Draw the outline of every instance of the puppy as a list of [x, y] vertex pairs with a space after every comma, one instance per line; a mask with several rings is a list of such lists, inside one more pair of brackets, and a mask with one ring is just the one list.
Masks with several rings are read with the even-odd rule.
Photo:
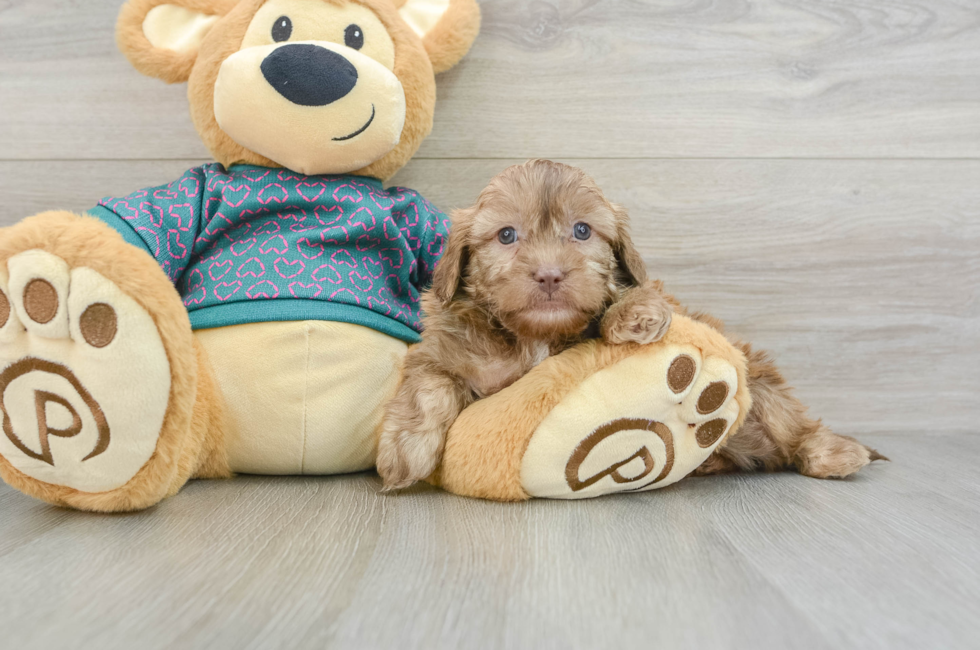
[[[600, 336], [609, 343], [649, 343], [659, 340], [668, 329], [673, 312], [687, 314], [674, 298], [663, 293], [661, 282], [648, 280], [643, 260], [631, 242], [627, 211], [608, 201], [592, 180], [579, 169], [550, 161], [534, 160], [507, 169], [491, 181], [472, 208], [455, 211], [447, 251], [435, 270], [432, 288], [422, 296], [425, 329], [422, 342], [407, 352], [403, 382], [387, 409], [381, 428], [377, 465], [387, 490], [403, 488], [432, 474], [441, 459], [446, 433], [460, 412], [474, 401], [501, 391], [547, 358], [587, 338]], [[743, 428], [696, 470], [701, 475], [751, 469], [773, 470], [795, 466], [802, 474], [822, 478], [848, 476], [881, 455], [850, 438], [839, 436], [806, 415], [806, 409], [794, 396], [766, 353], [753, 350], [748, 344], [733, 340], [749, 359], [749, 389], [754, 402]], [[722, 331], [721, 322], [703, 313], [689, 315]]]

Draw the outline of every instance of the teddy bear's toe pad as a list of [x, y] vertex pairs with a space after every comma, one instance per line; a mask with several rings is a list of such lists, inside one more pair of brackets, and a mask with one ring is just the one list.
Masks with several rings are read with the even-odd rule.
[[699, 466], [721, 442], [739, 417], [738, 373], [732, 362], [718, 356], [704, 355], [696, 346], [681, 344], [650, 345], [639, 352], [590, 376], [572, 391], [543, 420], [530, 439], [521, 464], [521, 483], [529, 496], [572, 499], [592, 497], [607, 493], [656, 489], [678, 481]]
[[9, 259], [6, 272], [0, 268], [0, 412], [2, 419], [0, 454], [14, 469], [37, 481], [90, 493], [106, 492], [125, 485], [153, 455], [167, 408], [171, 382], [170, 368], [160, 335], [151, 316], [112, 282], [88, 267], [70, 269], [61, 258], [41, 250], [28, 250]]

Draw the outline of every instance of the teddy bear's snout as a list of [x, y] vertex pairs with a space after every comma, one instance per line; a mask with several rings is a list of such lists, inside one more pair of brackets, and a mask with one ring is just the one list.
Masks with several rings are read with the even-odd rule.
[[277, 48], [262, 61], [261, 70], [265, 78], [274, 89], [292, 103], [304, 106], [325, 106], [342, 98], [351, 92], [357, 83], [358, 75], [356, 67], [342, 55], [321, 46], [308, 44], [289, 44]]

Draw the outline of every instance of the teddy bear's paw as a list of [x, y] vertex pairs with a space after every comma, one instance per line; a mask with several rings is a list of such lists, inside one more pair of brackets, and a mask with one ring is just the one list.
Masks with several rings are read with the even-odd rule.
[[738, 371], [731, 361], [717, 356], [704, 356], [695, 346], [678, 344], [653, 345], [589, 377], [564, 398], [542, 421], [528, 443], [521, 465], [521, 483], [530, 496], [557, 498], [585, 498], [613, 492], [650, 490], [672, 484], [692, 472], [717, 448], [739, 416]]
[[30, 250], [12, 257], [0, 274], [0, 407], [1, 416], [0, 455], [14, 468], [32, 479], [89, 493], [106, 492], [125, 485], [153, 455], [168, 406], [170, 387], [170, 367], [161, 337], [149, 313], [106, 278], [88, 267], [71, 268], [61, 258], [40, 250]]

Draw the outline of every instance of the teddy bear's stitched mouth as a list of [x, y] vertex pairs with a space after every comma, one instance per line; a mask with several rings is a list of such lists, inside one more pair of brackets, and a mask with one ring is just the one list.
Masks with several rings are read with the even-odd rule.
[[365, 131], [371, 124], [375, 118], [376, 112], [374, 104], [372, 104], [372, 113], [368, 121], [360, 128], [354, 132], [350, 134], [345, 136], [332, 138], [333, 141], [344, 141], [349, 140], [359, 135]]

